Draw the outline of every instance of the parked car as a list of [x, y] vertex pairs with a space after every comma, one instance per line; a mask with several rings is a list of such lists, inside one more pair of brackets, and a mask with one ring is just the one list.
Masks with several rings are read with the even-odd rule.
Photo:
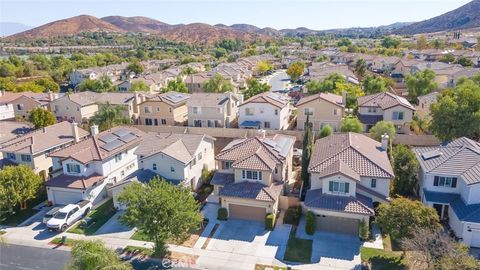
[[54, 207], [48, 211], [44, 216], [42, 221], [44, 224], [48, 224], [47, 223], [62, 207]]
[[85, 200], [75, 204], [70, 204], [60, 209], [47, 223], [47, 227], [49, 230], [64, 231], [70, 226], [83, 217], [86, 216], [92, 207], [92, 202]]

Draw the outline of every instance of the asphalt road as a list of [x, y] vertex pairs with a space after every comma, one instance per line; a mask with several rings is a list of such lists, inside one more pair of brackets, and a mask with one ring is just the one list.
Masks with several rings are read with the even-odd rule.
[[0, 245], [0, 270], [51, 270], [62, 269], [66, 264], [70, 258], [70, 251], [48, 249], [42, 248], [32, 247], [17, 245], [8, 244], [4, 245]]
[[268, 82], [269, 85], [271, 85], [271, 91], [275, 91], [284, 90], [287, 82], [289, 81], [289, 77], [284, 70], [278, 72], [273, 76], [272, 76]]

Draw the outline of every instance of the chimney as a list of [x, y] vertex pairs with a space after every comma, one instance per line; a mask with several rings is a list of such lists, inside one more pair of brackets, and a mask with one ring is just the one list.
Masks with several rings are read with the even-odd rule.
[[345, 108], [346, 106], [347, 97], [347, 93], [346, 91], [342, 91], [342, 104]]
[[384, 152], [385, 151], [388, 149], [389, 141], [389, 137], [386, 133], [381, 136], [381, 148]]
[[78, 128], [78, 124], [76, 122], [72, 122], [71, 125], [72, 129], [72, 133], [74, 137], [74, 142], [76, 143], [80, 141], [79, 131]]
[[263, 139], [265, 139], [266, 135], [266, 130], [262, 129], [258, 131], [260, 133], [260, 137]]
[[97, 135], [99, 132], [99, 130], [98, 125], [95, 124], [91, 126], [90, 131], [91, 131], [91, 135], [92, 137]]
[[49, 91], [48, 94], [48, 100], [50, 101], [54, 101], [55, 99], [55, 94], [51, 91]]

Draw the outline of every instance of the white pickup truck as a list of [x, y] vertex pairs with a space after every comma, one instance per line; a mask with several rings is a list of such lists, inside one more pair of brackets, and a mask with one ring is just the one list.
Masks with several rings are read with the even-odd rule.
[[82, 200], [76, 204], [71, 204], [67, 205], [58, 211], [47, 223], [47, 228], [50, 230], [64, 231], [70, 226], [83, 217], [86, 216], [92, 207], [92, 203], [86, 200]]

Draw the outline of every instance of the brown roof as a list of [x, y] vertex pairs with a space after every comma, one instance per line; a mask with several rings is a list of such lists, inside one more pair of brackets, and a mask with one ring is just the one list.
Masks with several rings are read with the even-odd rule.
[[399, 105], [407, 108], [412, 110], [416, 110], [405, 98], [395, 95], [391, 93], [386, 92], [384, 93], [379, 93], [361, 97], [358, 98], [358, 107], [378, 107], [383, 110]]
[[258, 182], [253, 182], [245, 181], [243, 182], [224, 185], [218, 194], [223, 197], [230, 197], [248, 199], [258, 200], [263, 201], [277, 201], [283, 189], [283, 183], [279, 182], [273, 182], [270, 186], [266, 186]]
[[32, 131], [32, 126], [30, 123], [26, 122], [20, 122], [4, 120], [0, 121], [0, 143], [6, 141], [10, 140], [19, 136], [27, 133]]
[[6, 91], [2, 91], [1, 93], [0, 91], [0, 104], [7, 104], [11, 103], [14, 100], [21, 96], [21, 93], [15, 93]]
[[312, 95], [301, 98], [297, 104], [297, 107], [315, 100], [319, 100], [321, 99], [341, 107], [344, 107], [343, 103], [343, 99], [342, 96], [333, 94], [331, 93], [320, 93]]
[[48, 180], [45, 184], [46, 186], [59, 187], [65, 188], [80, 189], [87, 189], [102, 182], [107, 176], [103, 176], [96, 174], [89, 176], [74, 176], [63, 174]]
[[50, 157], [69, 158], [74, 159], [84, 164], [94, 160], [103, 160], [133, 147], [139, 144], [144, 134], [143, 132], [133, 127], [127, 126], [118, 126], [98, 134], [94, 137], [90, 137], [77, 143], [49, 154]]
[[317, 189], [315, 190], [309, 190], [306, 195], [304, 203], [306, 207], [310, 207], [332, 211], [366, 215], [374, 215], [373, 205], [371, 199], [367, 197], [357, 193], [356, 197], [350, 196], [333, 195], [329, 194], [322, 193], [322, 189]]
[[309, 166], [309, 172], [315, 173], [319, 173], [323, 175], [330, 175], [334, 173], [342, 173], [352, 178], [357, 178], [357, 174], [360, 176], [390, 178], [394, 177], [393, 169], [388, 158], [387, 152], [382, 150], [380, 143], [364, 135], [350, 132], [348, 133], [336, 133], [321, 139], [317, 140], [314, 146]]
[[[34, 154], [42, 152], [52, 148], [70, 143], [74, 141], [74, 137], [72, 133], [72, 124], [66, 121], [40, 129], [39, 129], [13, 139], [3, 142], [0, 147], [1, 151], [6, 152], [12, 152], [28, 154]], [[88, 132], [78, 127], [80, 138], [88, 136]]]
[[254, 96], [247, 100], [241, 105], [239, 106], [242, 106], [249, 103], [267, 103], [279, 108], [282, 108], [288, 105], [290, 101], [290, 97], [284, 95], [279, 93], [269, 92], [265, 92]]

